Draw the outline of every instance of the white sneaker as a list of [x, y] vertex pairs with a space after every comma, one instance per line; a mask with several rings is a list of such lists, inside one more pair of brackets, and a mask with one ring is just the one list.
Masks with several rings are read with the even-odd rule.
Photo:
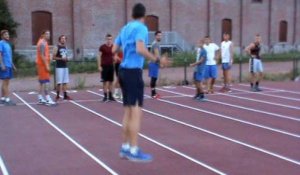
[[46, 100], [42, 98], [38, 100], [38, 104], [46, 104]]
[[53, 106], [57, 104], [51, 99], [52, 100], [47, 100], [46, 103], [46, 105], [51, 106]]

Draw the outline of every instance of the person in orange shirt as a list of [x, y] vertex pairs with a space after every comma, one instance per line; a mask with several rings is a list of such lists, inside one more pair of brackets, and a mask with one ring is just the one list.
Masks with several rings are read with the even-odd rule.
[[[48, 41], [50, 38], [50, 31], [46, 30], [47, 31], [43, 31], [41, 36], [37, 44], [37, 51], [36, 64], [38, 76], [39, 84], [38, 104], [54, 105], [56, 104], [51, 98], [49, 94], [50, 74], [50, 53], [49, 48]], [[45, 97], [44, 99], [43, 95], [43, 92]]]

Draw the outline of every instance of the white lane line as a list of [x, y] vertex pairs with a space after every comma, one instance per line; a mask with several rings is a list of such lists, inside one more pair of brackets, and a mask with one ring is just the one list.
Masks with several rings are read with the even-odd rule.
[[[274, 116], [279, 118], [290, 119], [288, 120], [298, 121], [299, 123], [300, 119], [300, 118], [290, 117], [292, 116], [283, 115], [275, 113], [267, 112], [268, 111], [259, 110], [252, 108], [250, 108], [242, 106], [232, 104], [228, 103], [221, 102], [213, 100], [208, 99], [208, 101], [215, 103], [224, 105], [233, 107], [246, 110], [255, 112], [269, 115]], [[184, 88], [191, 89], [195, 90], [195, 88], [191, 87], [183, 86]], [[192, 97], [192, 95], [187, 95], [190, 97]]]
[[[298, 165], [300, 165], [300, 161], [275, 153], [262, 148], [257, 147], [235, 139], [219, 134], [202, 128], [189, 124], [179, 120], [177, 120], [169, 116], [163, 115], [149, 110], [143, 109], [143, 111], [147, 112], [159, 117], [169, 120], [182, 125], [198, 130], [215, 136], [223, 139], [229, 141], [236, 143], [255, 150], [272, 156], [289, 162]], [[88, 92], [99, 96], [103, 96], [102, 95], [92, 91], [87, 91]], [[169, 103], [167, 100], [163, 100], [159, 99], [157, 100], [162, 101]], [[120, 103], [123, 103], [119, 101], [117, 101]], [[171, 103], [173, 103], [172, 101]]]
[[[278, 95], [268, 94], [267, 94], [263, 92], [254, 92], [255, 94], [260, 95], [274, 97], [283, 99], [295, 101], [299, 101], [300, 103], [300, 99], [298, 98], [286, 97]], [[232, 88], [230, 89], [242, 92], [248, 92], [247, 90], [235, 88]], [[223, 86], [214, 85], [217, 87], [221, 87]], [[229, 94], [231, 94], [230, 92]]]
[[22, 102], [39, 116], [51, 126], [61, 134], [68, 140], [72, 143], [78, 148], [92, 159], [98, 164], [108, 171], [110, 174], [114, 175], [118, 175], [118, 174], [102, 161], [94, 155], [81, 145], [77, 142], [71, 137], [67, 134], [61, 129], [52, 122], [46, 118], [46, 117], [33, 107], [30, 105], [22, 98], [17, 94], [15, 93], [13, 93], [16, 97], [22, 101]]
[[[260, 86], [261, 88], [269, 90], [280, 90], [281, 91], [290, 93], [295, 94], [299, 94], [300, 96], [300, 92], [299, 91], [297, 92], [298, 91], [293, 91], [281, 89], [275, 88], [271, 88], [263, 86]], [[238, 85], [244, 86], [248, 86], [249, 88], [249, 85], [245, 84], [240, 84]]]
[[[157, 141], [145, 135], [140, 133], [139, 135], [145, 139], [170, 151], [180, 156], [193, 162], [210, 170], [218, 174], [222, 175], [226, 175], [225, 173], [207, 164], [189, 156], [168, 146]], [[88, 111], [95, 115], [112, 123], [118, 126], [122, 127], [123, 126], [119, 123], [111, 119], [107, 116], [101, 114], [95, 111], [80, 104], [76, 102], [72, 101], [69, 101], [75, 105], [79, 106], [79, 107]], [[99, 96], [101, 96], [101, 95], [94, 92], [92, 92]], [[89, 91], [91, 92], [93, 91]]]
[[[263, 125], [258, 124], [251, 122], [239, 119], [236, 118], [231, 116], [221, 114], [209, 111], [200, 109], [185, 105], [170, 101], [161, 99], [160, 101], [164, 101], [164, 102], [178, 106], [179, 106], [190, 109], [197, 111], [202, 112], [216, 116], [227, 119], [239, 122], [245, 124], [253, 126], [267, 130], [274, 132], [275, 132], [286, 135], [298, 138], [300, 138], [300, 135], [293, 133], [278, 129], [277, 129]], [[183, 95], [187, 96], [188, 97], [192, 97], [189, 95], [187, 95], [180, 93], [175, 92], [162, 89], [158, 88], [156, 89], [158, 90], [165, 91], [171, 93]]]
[[3, 159], [0, 154], [0, 168], [3, 175], [9, 175], [9, 173], [5, 165], [5, 164]]

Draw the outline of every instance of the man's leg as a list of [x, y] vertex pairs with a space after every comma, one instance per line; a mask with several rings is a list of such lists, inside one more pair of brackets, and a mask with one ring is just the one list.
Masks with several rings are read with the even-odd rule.
[[104, 95], [103, 102], [106, 102], [108, 99], [108, 84], [109, 82], [108, 81], [104, 81], [103, 84], [103, 91]]
[[154, 97], [155, 97], [157, 93], [156, 92], [156, 86], [157, 78], [155, 77], [151, 77], [150, 88], [151, 86], [151, 96]]
[[56, 102], [60, 97], [61, 84], [57, 84], [56, 89]]

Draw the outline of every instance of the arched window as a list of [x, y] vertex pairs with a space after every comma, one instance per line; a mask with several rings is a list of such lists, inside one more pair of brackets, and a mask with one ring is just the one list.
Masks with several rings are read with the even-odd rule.
[[223, 40], [223, 35], [224, 33], [228, 33], [230, 36], [232, 40], [232, 20], [230, 19], [223, 19], [222, 22], [222, 31], [221, 38], [222, 36], [221, 41]]
[[39, 38], [41, 34], [44, 30], [48, 30], [50, 31], [50, 35], [51, 37], [49, 41], [49, 44], [52, 45], [52, 15], [50, 12], [42, 11], [35, 11], [33, 12], [32, 13], [32, 45], [36, 45]]
[[149, 31], [157, 31], [159, 28], [159, 18], [157, 16], [153, 15], [148, 15], [147, 17], [146, 15], [146, 20], [145, 22], [147, 26]]
[[288, 26], [288, 25], [287, 21], [280, 21], [279, 28], [279, 42], [287, 42]]

